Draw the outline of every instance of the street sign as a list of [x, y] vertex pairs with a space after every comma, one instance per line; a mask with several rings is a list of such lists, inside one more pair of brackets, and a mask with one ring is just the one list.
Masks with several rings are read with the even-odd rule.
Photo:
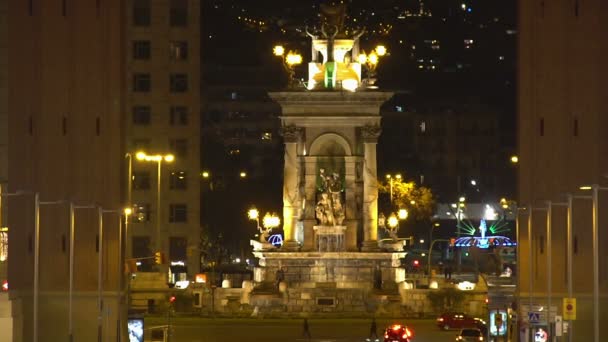
[[[526, 304], [522, 304], [521, 309], [523, 313], [528, 313], [527, 315], [523, 316], [528, 322], [534, 324], [541, 323], [545, 324], [548, 322], [554, 322], [555, 317], [557, 314], [557, 306], [552, 305], [550, 311], [550, 315], [547, 311], [546, 306], [535, 304], [534, 303], [531, 307]], [[534, 320], [529, 319], [531, 318], [530, 314], [534, 314], [533, 318], [539, 317]]]
[[530, 323], [538, 323], [540, 320], [540, 314], [537, 312], [528, 312], [528, 319]]
[[576, 320], [576, 298], [563, 298], [563, 319], [566, 320]]

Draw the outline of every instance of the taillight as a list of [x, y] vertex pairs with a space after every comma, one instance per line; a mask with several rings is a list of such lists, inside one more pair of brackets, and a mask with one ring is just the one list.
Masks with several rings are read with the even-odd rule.
[[412, 332], [408, 329], [410, 328], [406, 328], [405, 331], [405, 335], [407, 335], [407, 337], [412, 337]]
[[442, 318], [438, 318], [437, 321], [442, 322], [445, 320]]

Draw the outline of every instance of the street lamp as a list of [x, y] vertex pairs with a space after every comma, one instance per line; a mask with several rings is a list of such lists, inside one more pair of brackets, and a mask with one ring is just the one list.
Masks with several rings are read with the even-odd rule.
[[137, 160], [147, 162], [157, 162], [157, 212], [156, 243], [157, 251], [160, 252], [162, 251], [161, 237], [161, 194], [160, 196], [161, 188], [161, 165], [163, 161], [167, 163], [172, 163], [175, 159], [174, 154], [159, 155], [161, 154], [151, 155], [147, 155], [145, 152], [141, 151], [136, 154]]
[[392, 206], [393, 194], [393, 179], [396, 179], [400, 181], [402, 178], [401, 174], [397, 174], [394, 176], [390, 174], [387, 174], [386, 176], [386, 180], [387, 178], [389, 182], [390, 196], [390, 202]]
[[366, 67], [367, 71], [367, 84], [372, 86], [375, 81], [376, 69], [379, 62], [379, 58], [386, 55], [387, 51], [386, 47], [382, 45], [378, 45], [370, 54], [366, 54], [364, 51], [357, 56], [357, 60], [361, 65]]
[[607, 187], [600, 187], [597, 183], [589, 186], [581, 186], [579, 190], [588, 190], [592, 191], [591, 200], [592, 198], [592, 239], [593, 261], [593, 296], [594, 310], [593, 314], [594, 318], [594, 341], [599, 342], [599, 297], [599, 229], [599, 192], [600, 190], [604, 191], [608, 189]]
[[397, 241], [399, 239], [397, 233], [400, 227], [400, 220], [406, 220], [408, 216], [408, 211], [405, 209], [399, 209], [396, 213], [392, 212], [387, 219], [381, 212], [378, 221], [380, 226], [386, 230], [393, 240]]
[[269, 237], [270, 231], [280, 225], [280, 218], [274, 213], [269, 213], [267, 212], [264, 216], [262, 220], [262, 225], [260, 225], [259, 215], [259, 211], [254, 207], [249, 209], [247, 214], [249, 219], [256, 221], [257, 228], [260, 233], [260, 242], [267, 243], [267, 238]]
[[290, 51], [285, 55], [285, 48], [280, 45], [276, 45], [273, 49], [273, 54], [278, 57], [281, 57], [283, 64], [284, 69], [287, 71], [289, 79], [288, 81], [288, 85], [290, 88], [294, 87], [296, 83], [295, 80], [295, 69], [294, 71], [295, 66], [301, 64], [303, 60], [301, 55], [294, 51]]

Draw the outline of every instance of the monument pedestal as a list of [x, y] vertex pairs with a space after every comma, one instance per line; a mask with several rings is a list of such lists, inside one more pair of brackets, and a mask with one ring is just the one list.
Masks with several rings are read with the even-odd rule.
[[[276, 283], [277, 271], [282, 268], [285, 285], [285, 294], [280, 305], [286, 309], [286, 314], [302, 312], [317, 313], [335, 313], [356, 314], [367, 313], [376, 298], [375, 293], [396, 292], [398, 283], [403, 282], [405, 275], [404, 270], [401, 266], [401, 259], [405, 257], [405, 252], [378, 252], [374, 253], [354, 252], [296, 252], [254, 251], [254, 256], [260, 260], [259, 266], [254, 269], [254, 286], [262, 288], [267, 284]], [[257, 298], [255, 288], [251, 296], [252, 305], [259, 306], [261, 310], [271, 310], [266, 305], [275, 305], [262, 296]]]
[[377, 240], [370, 240], [368, 241], [363, 241], [362, 246], [361, 248], [362, 252], [377, 252], [381, 250], [380, 248]]
[[345, 232], [347, 228], [346, 226], [326, 226], [322, 225], [313, 227], [314, 233], [314, 249], [319, 252], [340, 252], [346, 250], [345, 245]]

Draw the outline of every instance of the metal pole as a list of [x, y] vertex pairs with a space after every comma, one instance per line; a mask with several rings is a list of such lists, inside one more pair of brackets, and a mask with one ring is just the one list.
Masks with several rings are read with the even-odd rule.
[[393, 181], [392, 177], [389, 177], [390, 191], [390, 199], [391, 211], [392, 209], [393, 192]]
[[40, 227], [40, 204], [39, 193], [34, 193], [34, 236], [35, 241], [34, 248], [34, 273], [33, 296], [33, 341], [36, 342], [38, 341], [38, 306], [39, 284], [39, 257], [40, 251], [39, 247]]
[[[118, 246], [118, 263], [117, 268], [118, 274], [117, 297], [117, 308], [118, 312], [117, 319], [117, 341], [120, 342], [122, 341], [122, 336], [121, 321], [123, 309], [122, 305], [123, 301], [122, 291], [123, 289], [123, 275], [124, 271], [123, 256], [122, 247], [123, 249], [123, 240], [122, 236], [123, 232], [122, 227], [122, 215], [119, 211], [118, 217], [119, 221]], [[125, 219], [126, 221], [126, 214]]]
[[547, 200], [547, 221], [546, 225], [547, 247], [547, 302], [548, 306], [547, 311], [547, 322], [550, 328], [551, 324], [551, 315], [552, 293], [552, 226], [551, 228], [552, 220], [552, 202]]
[[128, 207], [131, 208], [132, 206], [132, 158], [133, 158], [131, 154], [127, 152], [126, 156], [128, 159], [128, 176], [127, 189], [127, 193]]
[[102, 338], [103, 312], [102, 314], [103, 306], [102, 292], [103, 286], [102, 274], [103, 260], [103, 208], [98, 206], [98, 341], [101, 342]]
[[[573, 254], [572, 235], [572, 203], [573, 199], [572, 195], [568, 194], [567, 197], [567, 285], [568, 297], [572, 298], [573, 294], [572, 273]], [[573, 325], [574, 321], [570, 320], [569, 323], [568, 341], [572, 342], [573, 330]]]
[[157, 176], [157, 215], [156, 239], [156, 246], [158, 252], [162, 252], [161, 235], [161, 196], [160, 198], [161, 190], [161, 165], [162, 161], [160, 160], [158, 161]]
[[74, 245], [75, 235], [74, 212], [74, 204], [70, 202], [69, 207], [69, 230], [70, 228], [69, 237], [70, 240], [69, 245], [70, 250], [69, 253], [69, 306], [68, 313], [69, 317], [68, 334], [68, 338], [69, 342], [73, 342], [73, 297], [74, 275]]
[[593, 186], [592, 201], [593, 201], [592, 216], [593, 226], [592, 224], [593, 257], [593, 286], [594, 330], [594, 342], [599, 342], [599, 270], [599, 245], [598, 241], [599, 217], [598, 218], [599, 212], [598, 194], [599, 188], [598, 184]]
[[529, 246], [528, 247], [529, 267], [530, 271], [528, 276], [529, 278], [529, 311], [532, 311], [532, 298], [533, 284], [534, 264], [532, 260], [533, 259], [532, 244], [532, 223], [533, 209], [530, 205], [528, 215], [528, 242]]
[[[515, 273], [517, 290], [521, 288], [520, 280], [521, 264], [521, 257], [519, 252], [519, 248], [516, 248], [516, 266]], [[515, 216], [516, 239], [516, 243], [518, 247], [520, 243], [520, 225], [519, 212], [520, 208], [516, 206], [515, 210], [516, 218]], [[521, 303], [519, 294], [519, 290], [515, 298], [516, 302], [516, 306], [518, 314], [518, 317], [521, 317], [522, 312], [521, 307]], [[517, 321], [517, 325], [518, 337], [519, 335], [519, 324]], [[510, 339], [514, 338], [509, 334], [508, 337]], [[509, 333], [512, 329], [508, 329]]]

